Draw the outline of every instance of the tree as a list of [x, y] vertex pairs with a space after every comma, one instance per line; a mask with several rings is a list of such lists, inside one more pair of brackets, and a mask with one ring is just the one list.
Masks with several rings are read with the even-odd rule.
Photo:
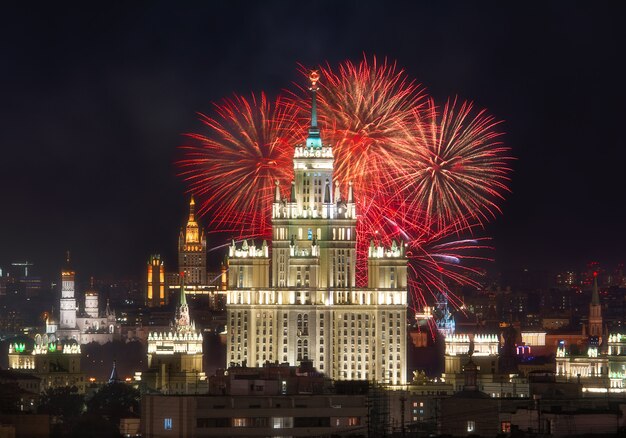
[[0, 412], [5, 413], [15, 413], [20, 411], [20, 397], [19, 395], [21, 391], [19, 387], [16, 383], [7, 383], [5, 384], [0, 384]]
[[65, 420], [72, 418], [78, 417], [84, 409], [84, 396], [78, 393], [78, 389], [75, 386], [71, 387], [66, 387], [50, 388], [45, 391], [41, 398], [38, 412], [61, 417]]
[[139, 411], [139, 403], [140, 395], [139, 391], [124, 383], [118, 382], [114, 382], [106, 385], [96, 392], [92, 398], [87, 401], [87, 410], [89, 414], [102, 416], [107, 418], [114, 424], [119, 424], [119, 419], [130, 416], [137, 416]]

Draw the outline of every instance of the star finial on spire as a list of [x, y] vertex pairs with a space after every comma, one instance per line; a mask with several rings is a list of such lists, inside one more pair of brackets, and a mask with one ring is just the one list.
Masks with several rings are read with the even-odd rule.
[[320, 76], [317, 70], [312, 70], [309, 75], [309, 79], [311, 83], [311, 87], [309, 89], [312, 91], [318, 91], [319, 88], [318, 88], [317, 84], [319, 80]]
[[306, 143], [307, 147], [320, 148], [322, 147], [319, 128], [318, 129], [317, 114], [317, 110], [316, 95], [319, 88], [318, 83], [320, 76], [317, 70], [312, 70], [309, 75], [309, 78], [311, 85], [309, 89], [312, 93], [311, 120], [311, 125], [309, 129], [309, 134]]

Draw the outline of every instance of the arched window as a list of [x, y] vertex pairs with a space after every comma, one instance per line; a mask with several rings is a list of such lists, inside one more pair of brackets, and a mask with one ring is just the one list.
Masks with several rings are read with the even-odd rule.
[[299, 339], [297, 342], [297, 360], [300, 361], [302, 360], [302, 340]]
[[303, 357], [304, 359], [308, 359], [308, 340], [305, 339], [303, 342]]
[[302, 333], [303, 329], [303, 316], [302, 314], [298, 314], [297, 317], [297, 329], [299, 337]]
[[304, 314], [303, 319], [303, 324], [302, 331], [303, 335], [308, 335], [308, 314]]

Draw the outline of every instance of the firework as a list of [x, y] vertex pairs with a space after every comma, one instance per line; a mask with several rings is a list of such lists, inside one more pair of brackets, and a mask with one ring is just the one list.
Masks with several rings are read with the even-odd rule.
[[[407, 141], [414, 111], [418, 111], [425, 101], [425, 95], [420, 85], [409, 79], [405, 72], [386, 60], [381, 63], [375, 57], [370, 60], [365, 57], [357, 64], [347, 61], [342, 63], [335, 69], [328, 65], [319, 69], [322, 77], [318, 94], [318, 115], [323, 134], [324, 141], [332, 145], [335, 158], [335, 175], [339, 181], [352, 181], [361, 198], [381, 194], [382, 189], [389, 193], [394, 193], [390, 186], [393, 182], [393, 177], [403, 161], [404, 150], [412, 147]], [[310, 98], [304, 98], [300, 93], [294, 95], [293, 104], [301, 107], [303, 116], [310, 114]]]
[[[335, 178], [340, 181], [351, 181], [354, 187], [359, 215], [357, 249], [359, 254], [357, 270], [357, 281], [360, 286], [366, 283], [366, 254], [370, 239], [383, 232], [387, 224], [384, 218], [392, 216], [397, 199], [401, 194], [395, 182], [403, 165], [409, 148], [410, 129], [414, 112], [419, 110], [425, 100], [425, 95], [420, 85], [409, 79], [405, 72], [386, 60], [381, 63], [374, 56], [371, 60], [365, 57], [359, 63], [343, 62], [336, 69], [328, 65], [319, 69], [322, 77], [318, 94], [318, 115], [323, 134], [323, 139], [332, 146], [335, 159]], [[307, 89], [299, 88], [299, 92], [292, 94], [293, 107], [300, 106], [302, 120], [310, 114], [310, 100]], [[303, 67], [301, 73], [308, 74]]]
[[[482, 111], [474, 111], [472, 104], [449, 101], [440, 110], [425, 94], [422, 88], [393, 63], [364, 57], [359, 63], [343, 62], [336, 69], [328, 65], [320, 69], [321, 78], [317, 95], [318, 115], [324, 141], [332, 146], [335, 159], [335, 179], [353, 183], [358, 214], [357, 233], [357, 286], [367, 284], [367, 252], [371, 239], [387, 245], [393, 240], [405, 242], [411, 277], [409, 287], [415, 307], [422, 307], [430, 295], [443, 294], [454, 307], [461, 303], [448, 286], [452, 284], [478, 286], [472, 262], [488, 259], [477, 255], [489, 248], [485, 239], [464, 238], [501, 211], [497, 205], [508, 190], [509, 150], [500, 143], [499, 122]], [[248, 98], [237, 96], [215, 105], [215, 117], [200, 116], [207, 130], [206, 134], [188, 134], [194, 144], [185, 147], [185, 158], [178, 162], [183, 177], [200, 200], [200, 213], [208, 213], [212, 230], [252, 237], [270, 235], [270, 216], [276, 181], [288, 188], [293, 176], [293, 145], [303, 142], [310, 119], [311, 103], [309, 91], [302, 88], [271, 102], [262, 94]]]
[[253, 93], [250, 98], [235, 96], [215, 105], [216, 117], [211, 117], [201, 114], [200, 119], [207, 129], [207, 134], [186, 134], [195, 144], [183, 147], [186, 157], [178, 162], [181, 177], [189, 184], [189, 189], [201, 200], [199, 213], [208, 215], [212, 231], [228, 231], [251, 237], [269, 235], [271, 207], [276, 181], [286, 186], [292, 177], [293, 144], [301, 140], [305, 131], [297, 122], [296, 113], [284, 99], [280, 98], [271, 103], [262, 92], [259, 98]]
[[503, 194], [508, 191], [510, 157], [508, 148], [503, 146], [500, 140], [502, 133], [496, 129], [500, 123], [483, 110], [474, 115], [473, 105], [467, 102], [459, 103], [455, 100], [447, 102], [440, 113], [431, 99], [426, 107], [414, 112], [414, 123], [411, 143], [415, 145], [410, 151], [408, 165], [404, 166], [395, 181], [412, 209], [424, 211], [441, 227], [457, 224], [468, 225], [472, 223], [484, 223], [501, 211], [496, 202], [503, 200]]
[[459, 307], [462, 302], [450, 289], [450, 285], [479, 287], [477, 279], [482, 272], [474, 266], [477, 262], [484, 262], [492, 260], [486, 255], [493, 249], [488, 245], [490, 238], [460, 238], [459, 235], [466, 234], [471, 236], [476, 225], [465, 225], [456, 222], [443, 227], [435, 223], [435, 219], [428, 216], [424, 212], [420, 213], [406, 207], [397, 210], [393, 218], [383, 217], [385, 224], [381, 224], [380, 230], [374, 237], [386, 246], [393, 240], [405, 243], [410, 275], [409, 288], [415, 308], [423, 308], [429, 296], [436, 297], [438, 293], [446, 297], [452, 306]]

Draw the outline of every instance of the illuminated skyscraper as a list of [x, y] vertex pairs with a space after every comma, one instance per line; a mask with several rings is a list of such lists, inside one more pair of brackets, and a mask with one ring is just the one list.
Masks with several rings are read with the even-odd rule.
[[156, 307], [168, 304], [168, 294], [166, 290], [165, 279], [165, 271], [164, 262], [161, 260], [160, 255], [152, 255], [149, 260], [147, 266], [147, 277], [146, 300], [146, 305], [149, 307]]
[[206, 237], [204, 233], [200, 228], [195, 218], [195, 202], [192, 195], [190, 202], [190, 208], [188, 221], [185, 229], [180, 231], [178, 252], [179, 258], [179, 272], [184, 272], [185, 276], [185, 283], [189, 285], [207, 285], [206, 250]]
[[368, 288], [357, 288], [355, 280], [357, 215], [352, 185], [348, 182], [347, 197], [342, 196], [339, 182], [333, 179], [334, 160], [332, 146], [322, 144], [317, 122], [316, 109], [317, 73], [312, 73], [311, 78], [313, 96], [311, 124], [305, 144], [296, 145], [294, 151], [294, 176], [289, 199], [281, 199], [280, 189], [277, 184], [272, 213], [273, 232], [270, 276], [270, 255], [267, 243], [244, 242], [237, 246], [233, 240], [229, 250], [229, 278], [227, 294], [228, 333], [227, 338], [227, 364], [263, 365], [267, 361], [277, 361], [297, 365], [304, 359], [311, 360], [316, 368], [334, 379], [363, 379], [398, 384], [406, 382], [406, 360], [407, 263], [403, 243], [394, 242], [388, 249], [372, 242], [368, 251]]

